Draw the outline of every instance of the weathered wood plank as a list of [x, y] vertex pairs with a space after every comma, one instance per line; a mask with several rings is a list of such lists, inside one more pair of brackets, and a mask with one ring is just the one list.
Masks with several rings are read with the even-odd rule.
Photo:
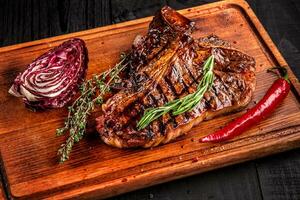
[[58, 1], [57, 9], [59, 10], [60, 24], [63, 32], [65, 33], [74, 32], [87, 29], [94, 28], [98, 26], [102, 26], [106, 25], [111, 24], [110, 3], [108, 0], [100, 1], [93, 0], [89, 1], [75, 0], [70, 1], [68, 0], [64, 0], [62, 1]]
[[113, 23], [117, 23], [135, 19], [154, 15], [156, 11], [160, 9], [160, 8], [168, 3], [164, 0], [155, 0], [147, 1], [133, 0], [129, 1], [119, 0], [113, 0], [111, 1], [112, 11], [112, 21]]
[[295, 200], [300, 199], [300, 150], [295, 150], [290, 152], [289, 152], [270, 157], [257, 161], [257, 167], [259, 178], [261, 185], [261, 190], [265, 200], [278, 199], [293, 199]]
[[255, 0], [248, 1], [260, 19], [276, 45], [283, 55], [288, 62], [292, 69], [295, 73], [297, 77], [300, 77], [300, 37], [299, 39], [300, 31], [300, 1], [295, 0], [281, 1], [263, 0], [265, 1]]
[[[300, 17], [300, 2], [295, 0], [283, 1], [275, 1], [267, 0], [263, 1], [253, 0], [248, 2], [261, 20], [273, 40], [299, 79], [300, 77], [300, 37], [299, 39], [300, 31], [300, 21], [298, 20]], [[300, 199], [300, 149], [299, 149], [257, 161], [257, 168], [262, 192], [264, 199]]]
[[57, 7], [56, 1], [51, 2], [47, 1], [25, 0], [20, 2], [16, 1], [3, 0], [1, 2], [2, 6], [0, 7], [1, 13], [1, 27], [0, 37], [2, 41], [2, 45], [4, 46], [17, 43], [29, 41], [47, 37], [54, 35], [62, 34], [59, 24], [58, 12]]
[[251, 172], [256, 170], [254, 164], [248, 162], [246, 163], [237, 165], [230, 167], [228, 167], [203, 174], [183, 179], [141, 190], [125, 194], [111, 199], [111, 200], [140, 199], [148, 199], [159, 200], [164, 199], [181, 200], [218, 199], [229, 199], [234, 200], [247, 199], [251, 200], [253, 199], [257, 200], [261, 199], [260, 192], [259, 183], [256, 175]]
[[167, 4], [175, 9], [180, 9], [189, 8], [195, 6], [204, 5], [202, 4], [212, 3], [217, 1], [219, 0], [167, 0]]
[[95, 0], [86, 1], [76, 0], [71, 1], [67, 0], [58, 1], [52, 0], [48, 1], [32, 0], [17, 1], [3, 0], [0, 3], [0, 23], [1, 27], [0, 32], [0, 45], [3, 46], [40, 39], [63, 34], [111, 24], [111, 15], [110, 0], [103, 0], [99, 1]]
[[6, 198], [5, 192], [3, 186], [3, 184], [0, 179], [0, 200], [5, 200]]
[[2, 165], [2, 160], [0, 155], [0, 159], [1, 159], [0, 161], [0, 200], [4, 200], [7, 199], [7, 195], [8, 195], [6, 192], [4, 187], [7, 185], [6, 181], [3, 174], [2, 173], [3, 171], [1, 169], [3, 169], [1, 165]]

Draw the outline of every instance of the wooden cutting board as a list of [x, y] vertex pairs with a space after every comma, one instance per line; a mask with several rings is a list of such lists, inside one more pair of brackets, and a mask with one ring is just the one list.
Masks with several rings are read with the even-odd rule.
[[5, 200], [5, 192], [2, 184], [0, 181], [0, 200]]
[[[36, 198], [107, 197], [210, 170], [291, 149], [300, 146], [300, 106], [299, 101], [300, 85], [293, 73], [289, 70], [292, 83], [292, 91], [284, 102], [270, 117], [242, 135], [230, 141], [218, 144], [203, 144], [198, 142], [198, 138], [213, 132], [232, 119], [240, 115], [245, 111], [205, 122], [194, 128], [186, 135], [169, 144], [146, 150], [140, 149], [132, 149], [126, 150], [110, 147], [101, 142], [95, 131], [90, 131], [85, 139], [74, 147], [70, 160], [63, 164], [58, 164], [56, 153], [58, 148], [65, 138], [55, 136], [55, 130], [62, 125], [67, 113], [66, 109], [49, 110], [44, 112], [31, 112], [24, 107], [21, 99], [11, 96], [7, 92], [18, 72], [23, 71], [27, 64], [44, 52], [70, 38], [77, 37], [84, 39], [88, 46], [90, 60], [88, 72], [88, 77], [95, 73], [99, 73], [114, 65], [118, 58], [120, 52], [129, 49], [135, 36], [139, 34], [145, 34], [152, 17], [141, 19], [66, 35], [0, 48], [0, 152], [3, 174], [8, 183], [7, 189], [13, 198]], [[197, 29], [194, 34], [195, 39], [213, 33], [230, 42], [239, 49], [254, 57], [257, 63], [257, 87], [250, 107], [262, 97], [275, 79], [274, 75], [265, 72], [268, 67], [278, 65], [287, 65], [285, 61], [247, 3], [240, 0], [229, 0], [179, 11], [196, 22]]]

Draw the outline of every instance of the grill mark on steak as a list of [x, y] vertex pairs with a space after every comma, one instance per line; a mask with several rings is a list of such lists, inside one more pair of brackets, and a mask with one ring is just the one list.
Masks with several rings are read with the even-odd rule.
[[[156, 107], [158, 105], [154, 98], [153, 99], [149, 93], [143, 98], [143, 100], [142, 101], [145, 106], [145, 109], [144, 110], [151, 107]], [[153, 124], [152, 122], [151, 124], [144, 129], [144, 130], [142, 131], [146, 133], [145, 137], [146, 135], [147, 140], [151, 139], [154, 135], [153, 130], [152, 132], [153, 126], [152, 128]], [[132, 129], [137, 129], [134, 127], [132, 127]]]
[[[177, 77], [182, 81], [178, 82], [174, 81], [172, 83], [174, 86], [177, 82], [177, 84], [183, 84], [182, 89], [180, 94], [178, 94], [179, 92], [177, 92], [177, 96], [178, 95], [177, 98], [181, 98], [185, 96], [190, 93], [192, 93], [196, 90], [197, 84], [189, 73], [185, 71], [180, 63], [181, 59], [180, 61], [179, 56], [175, 61], [173, 65], [172, 64], [172, 69], [176, 69], [177, 73]], [[191, 116], [188, 112], [174, 117], [177, 123], [177, 127], [183, 124], [188, 121], [191, 117]], [[190, 87], [193, 85], [195, 87]], [[169, 77], [171, 76], [166, 76]]]
[[[196, 63], [195, 59], [194, 61], [193, 59], [191, 63], [182, 63], [183, 67], [190, 73], [194, 80], [198, 83], [197, 80], [199, 80], [202, 75], [202, 64], [204, 63]], [[193, 57], [196, 59], [197, 59], [197, 57]], [[184, 60], [183, 58], [182, 60]]]
[[[168, 99], [164, 93], [162, 89], [160, 84], [157, 84], [157, 85], [156, 89], [159, 94], [161, 94], [161, 96], [164, 102], [167, 103], [168, 101]], [[159, 120], [161, 122], [160, 125], [161, 125], [160, 127], [160, 131], [162, 135], [165, 135], [166, 130], [165, 123], [164, 125], [163, 121]]]
[[[157, 102], [157, 106], [163, 106], [166, 102], [167, 104], [167, 100], [166, 98], [162, 92], [163, 91], [159, 91], [159, 85], [152, 91], [151, 92], [151, 93], [153, 97]], [[159, 130], [162, 135], [166, 134], [165, 133], [165, 127], [164, 123], [160, 120], [156, 120], [155, 122], [159, 121]]]
[[[159, 119], [154, 121], [154, 122], [150, 123], [151, 124], [153, 125], [154, 123], [155, 122], [159, 121], [163, 124], [159, 126], [163, 126], [167, 128], [168, 126], [177, 127], [178, 125], [177, 121], [173, 118], [171, 117], [170, 113], [167, 113], [163, 116], [161, 117], [166, 119], [164, 119], [165, 121], [165, 123], [161, 122]], [[161, 106], [164, 104], [160, 105], [158, 103], [156, 107]], [[159, 134], [161, 133], [157, 133], [157, 134], [161, 135]], [[161, 134], [162, 135], [164, 135], [164, 133]], [[155, 99], [153, 96], [152, 97]]]
[[171, 98], [172, 96], [172, 99], [168, 101], [171, 101], [178, 98], [179, 94], [177, 94], [177, 92], [172, 83], [173, 82], [170, 82], [168, 78], [165, 77], [161, 79], [165, 81], [161, 82], [161, 86], [165, 86], [162, 88], [167, 88], [168, 90], [165, 94], [164, 92], [165, 96], [167, 96], [171, 93], [172, 93]]
[[[173, 86], [171, 82], [167, 79], [166, 78], [162, 78], [159, 84], [159, 85], [163, 92], [162, 93], [168, 100], [166, 103], [178, 98], [179, 96], [176, 91], [176, 90]], [[171, 128], [171, 127], [176, 128], [178, 125], [175, 119], [168, 113], [166, 113], [166, 114], [162, 116], [162, 119], [163, 123], [166, 127], [166, 129]]]
[[[189, 130], [191, 126], [205, 120], [243, 108], [249, 103], [255, 87], [255, 62], [253, 58], [231, 47], [228, 43], [215, 36], [211, 36], [194, 40], [190, 34], [193, 23], [166, 6], [156, 15], [150, 25], [148, 33], [145, 37], [136, 39], [127, 60], [130, 64], [123, 79], [128, 86], [121, 89], [103, 104], [103, 114], [97, 118], [97, 129], [105, 143], [122, 148], [127, 147], [149, 147], [168, 142]], [[147, 108], [161, 106], [175, 99], [181, 98], [196, 91], [198, 85], [202, 78], [203, 68], [203, 63], [212, 53], [215, 57], [214, 72], [215, 76], [212, 88], [204, 94], [204, 98], [200, 101], [194, 109], [177, 116], [167, 113], [149, 124], [145, 129], [138, 131], [136, 125]]]
[[189, 86], [195, 83], [198, 84], [196, 80], [190, 72], [186, 66], [186, 64], [181, 60], [179, 61], [178, 61], [181, 66], [181, 70], [184, 84], [188, 87]]
[[143, 105], [145, 105], [145, 111], [147, 108], [156, 107], [157, 107], [157, 103], [153, 100], [155, 99], [152, 99], [150, 93], [148, 93], [142, 100]]
[[[232, 101], [233, 99], [235, 103], [236, 102], [240, 99], [238, 99], [240, 96], [241, 95], [239, 90], [237, 88], [236, 89], [234, 85], [235, 85], [232, 81], [231, 75], [228, 79], [228, 77], [226, 74], [224, 79], [220, 79], [223, 81], [225, 87], [227, 87], [228, 91], [231, 92], [232, 96]], [[232, 76], [234, 76], [233, 74]]]
[[235, 98], [235, 94], [234, 93], [231, 89], [230, 86], [229, 87], [225, 81], [224, 81], [222, 77], [220, 77], [218, 73], [215, 73], [215, 77], [221, 82], [220, 86], [221, 85], [226, 89], [224, 90], [230, 97], [231, 101]]
[[[171, 81], [173, 85], [175, 85], [181, 90], [177, 90], [177, 94], [181, 94], [185, 91], [187, 91], [189, 86], [194, 82], [195, 82], [194, 78], [189, 74], [185, 68], [186, 68], [185, 63], [191, 63], [193, 58], [193, 56], [188, 57], [187, 54], [190, 54], [190, 50], [191, 51], [188, 47], [192, 46], [191, 45], [189, 42], [188, 44], [178, 51], [176, 55], [174, 56], [172, 65], [171, 66], [171, 71], [169, 75], [167, 75], [167, 78], [170, 77], [170, 83]], [[178, 86], [176, 85], [180, 85], [181, 86]]]
[[215, 77], [215, 85], [212, 86], [213, 88], [216, 92], [220, 101], [222, 102], [223, 107], [231, 106], [232, 104], [231, 100], [230, 99], [229, 95], [222, 84], [220, 84], [220, 82], [219, 78]]
[[168, 102], [174, 100], [176, 97], [174, 93], [169, 87], [169, 86], [163, 78], [157, 83], [157, 84], [161, 90], [163, 95], [167, 98]]
[[210, 97], [210, 101], [209, 102], [213, 111], [215, 111], [223, 108], [223, 104], [220, 101], [218, 97], [218, 96], [213, 88], [213, 86], [208, 92]]
[[[154, 127], [158, 125], [156, 125], [157, 121], [157, 120], [149, 124], [149, 126], [147, 128], [147, 133], [148, 131], [147, 136], [148, 138], [152, 138], [154, 135], [158, 133], [159, 132], [154, 132], [156, 131], [152, 130], [156, 128]], [[153, 95], [149, 94], [147, 95], [148, 99], [150, 99], [153, 104], [149, 107], [158, 107], [159, 105], [155, 98], [154, 99]]]
[[[197, 75], [196, 75], [197, 73], [193, 70], [195, 70], [197, 69], [192, 67], [192, 69], [190, 69], [190, 67], [191, 65], [185, 62], [184, 63], [184, 59], [181, 59], [180, 62], [181, 65], [183, 70], [186, 70], [184, 71], [188, 72], [189, 76], [193, 79], [193, 81], [197, 83], [197, 77], [196, 79]], [[194, 65], [193, 61], [192, 60], [192, 65]]]
[[[184, 89], [185, 89], [183, 84], [179, 81], [182, 81], [178, 74], [177, 73], [177, 77], [178, 77], [176, 81], [173, 81], [175, 80], [171, 77], [170, 79], [168, 76], [164, 78], [166, 83], [167, 83], [169, 87], [176, 96], [177, 97], [181, 94]], [[172, 71], [170, 76], [172, 76], [173, 70], [170, 71]], [[173, 67], [172, 69], [174, 69]]]

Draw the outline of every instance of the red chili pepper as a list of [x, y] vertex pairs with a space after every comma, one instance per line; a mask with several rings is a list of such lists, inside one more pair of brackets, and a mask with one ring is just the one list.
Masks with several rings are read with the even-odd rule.
[[269, 72], [274, 69], [279, 69], [283, 71], [283, 76], [276, 80], [269, 89], [263, 98], [256, 105], [241, 116], [237, 118], [221, 129], [207, 136], [200, 139], [200, 142], [219, 142], [227, 140], [232, 138], [241, 134], [252, 126], [256, 124], [265, 118], [275, 110], [275, 109], [283, 100], [288, 94], [290, 89], [290, 85], [286, 69], [282, 67], [275, 67], [267, 71]]

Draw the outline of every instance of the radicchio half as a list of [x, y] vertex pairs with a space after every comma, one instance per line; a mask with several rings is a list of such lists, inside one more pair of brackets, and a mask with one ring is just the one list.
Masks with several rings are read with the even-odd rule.
[[38, 109], [53, 108], [58, 108], [62, 107], [71, 100], [72, 96], [77, 92], [79, 85], [84, 79], [87, 70], [88, 56], [87, 49], [84, 41], [78, 38], [74, 38], [65, 42], [57, 47], [48, 51], [29, 64], [26, 70], [18, 75], [15, 80], [9, 91], [10, 94], [18, 97], [22, 97], [26, 105], [32, 108]]

